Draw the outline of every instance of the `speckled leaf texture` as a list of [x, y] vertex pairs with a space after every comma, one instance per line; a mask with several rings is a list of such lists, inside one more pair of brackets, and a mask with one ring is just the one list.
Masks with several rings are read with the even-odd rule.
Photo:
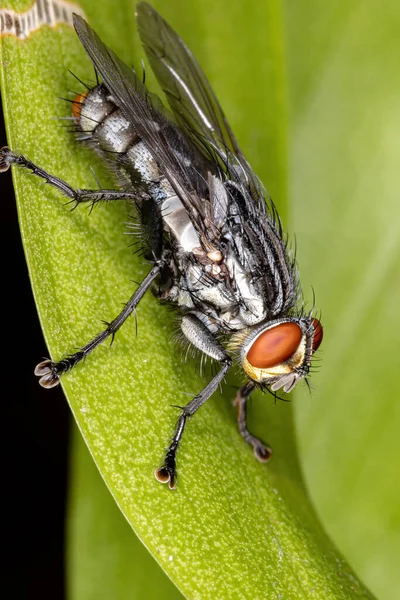
[[[274, 402], [270, 396], [255, 395], [249, 411], [253, 430], [271, 443], [275, 453], [269, 465], [258, 464], [238, 434], [231, 400], [241, 379], [235, 373], [188, 424], [178, 458], [179, 478], [176, 492], [159, 485], [152, 476], [176, 421], [176, 404], [182, 404], [205, 385], [195, 361], [186, 362], [174, 340], [178, 320], [148, 293], [138, 308], [138, 337], [133, 318], [118, 334], [111, 349], [106, 343], [63, 380], [63, 387], [87, 447], [76, 437], [72, 452], [68, 566], [70, 599], [161, 598], [336, 599], [373, 598], [325, 533], [325, 527], [368, 584], [384, 598], [395, 597], [384, 581], [391, 583], [389, 553], [394, 551], [396, 515], [395, 494], [387, 479], [396, 484], [395, 396], [393, 360], [395, 350], [398, 289], [395, 228], [400, 220], [388, 219], [383, 203], [389, 195], [395, 212], [395, 160], [396, 86], [385, 79], [384, 68], [395, 72], [395, 4], [391, 15], [380, 15], [380, 35], [373, 29], [374, 16], [354, 2], [327, 11], [290, 2], [170, 1], [154, 4], [186, 41], [205, 69], [245, 153], [277, 203], [287, 228], [296, 234], [306, 299], [312, 303], [312, 283], [326, 328], [320, 372], [312, 376], [315, 389], [311, 397], [300, 392], [293, 403]], [[57, 359], [98, 333], [101, 319], [112, 320], [149, 268], [142, 258], [132, 255], [126, 225], [131, 209], [122, 204], [70, 211], [58, 193], [25, 172], [14, 172], [22, 235], [37, 306], [51, 355]], [[78, 187], [95, 187], [91, 166], [105, 187], [113, 184], [102, 164], [51, 117], [69, 115], [69, 106], [58, 97], [71, 97], [69, 90], [81, 91], [68, 69], [85, 81], [94, 81], [93, 69], [73, 30], [67, 26], [40, 29], [25, 40], [2, 38], [2, 90], [10, 146]], [[81, 4], [92, 27], [127, 63], [139, 65], [143, 54], [137, 39], [133, 3], [83, 2]], [[300, 447], [311, 492], [305, 488], [296, 449], [292, 407], [298, 416]], [[321, 526], [310, 500], [310, 493], [324, 522]], [[376, 549], [373, 535], [387, 530]], [[25, 10], [30, 4], [14, 3], [15, 10]], [[379, 515], [377, 497], [386, 509]]]

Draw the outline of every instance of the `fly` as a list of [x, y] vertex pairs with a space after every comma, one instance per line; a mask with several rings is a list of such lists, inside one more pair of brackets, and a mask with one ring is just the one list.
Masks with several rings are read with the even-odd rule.
[[112, 337], [136, 308], [147, 289], [156, 283], [155, 292], [161, 300], [172, 303], [179, 309], [181, 330], [186, 342], [219, 364], [219, 372], [182, 410], [162, 465], [155, 472], [156, 479], [174, 489], [176, 481], [176, 455], [187, 421], [215, 392], [235, 361], [242, 367], [246, 380], [235, 396], [239, 431], [260, 462], [268, 461], [271, 448], [249, 432], [246, 422], [246, 403], [254, 389], [289, 392], [308, 375], [312, 358], [322, 341], [323, 329], [312, 309], [307, 315], [301, 304], [301, 291], [295, 258], [288, 247], [279, 216], [268, 194], [243, 155], [204, 73], [182, 40], [150, 5], [140, 2], [136, 12], [139, 34], [152, 69], [169, 102], [168, 111], [157, 97], [148, 91], [143, 81], [104, 44], [83, 18], [74, 14], [74, 25], [79, 38], [102, 81], [73, 100], [73, 118], [81, 139], [94, 148], [116, 173], [118, 184], [115, 189], [76, 189], [57, 177], [51, 175], [25, 157], [5, 148], [0, 150], [0, 170], [6, 171], [13, 164], [27, 168], [61, 192], [76, 205], [124, 199], [136, 205], [146, 257], [151, 264], [150, 270], [121, 312], [106, 328], [80, 350], [57, 361], [46, 360], [38, 364], [34, 372], [45, 389], [58, 385], [62, 375], [73, 368], [107, 338]]

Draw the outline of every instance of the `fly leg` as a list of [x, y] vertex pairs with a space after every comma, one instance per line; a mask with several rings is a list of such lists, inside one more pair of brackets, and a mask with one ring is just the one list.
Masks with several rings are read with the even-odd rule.
[[174, 434], [166, 454], [162, 466], [155, 471], [155, 476], [158, 481], [162, 483], [169, 483], [170, 489], [174, 489], [176, 480], [176, 453], [188, 418], [194, 414], [208, 399], [218, 388], [232, 364], [232, 360], [225, 350], [212, 333], [205, 323], [193, 313], [184, 316], [181, 325], [182, 330], [186, 338], [197, 348], [209, 356], [219, 361], [222, 365], [220, 370], [217, 374], [200, 393], [191, 400], [187, 405], [182, 408], [182, 412], [178, 420]]
[[195, 413], [208, 399], [217, 389], [219, 385], [225, 376], [231, 365], [231, 358], [227, 356], [226, 361], [218, 373], [204, 389], [190, 402], [186, 406], [182, 408], [182, 412], [178, 420], [173, 438], [168, 449], [162, 466], [155, 471], [155, 476], [158, 481], [162, 483], [169, 483], [170, 489], [175, 489], [176, 473], [176, 455], [179, 444], [183, 434], [187, 419]]
[[114, 339], [115, 334], [125, 321], [133, 312], [146, 291], [158, 275], [162, 267], [162, 263], [157, 263], [151, 270], [141, 283], [137, 289], [118, 316], [112, 322], [108, 324], [105, 330], [100, 333], [87, 344], [75, 353], [62, 359], [58, 362], [54, 362], [48, 359], [38, 364], [35, 369], [34, 373], [40, 378], [39, 382], [42, 387], [51, 388], [58, 385], [62, 374], [70, 370], [78, 363], [89, 355], [93, 350], [110, 336]]
[[[60, 376], [71, 369], [88, 355], [99, 345], [110, 336], [114, 339], [115, 334], [129, 316], [135, 309], [145, 292], [159, 274], [165, 264], [161, 261], [162, 247], [162, 220], [152, 202], [150, 207], [145, 210], [146, 215], [145, 224], [151, 235], [145, 231], [145, 241], [149, 249], [149, 257], [155, 264], [118, 316], [98, 335], [74, 354], [64, 357], [59, 362], [54, 362], [48, 359], [38, 364], [35, 369], [35, 374], [40, 377], [39, 384], [46, 388], [50, 388], [59, 384]], [[75, 189], [66, 182], [59, 178], [51, 175], [22, 155], [13, 153], [8, 147], [1, 147], [0, 152], [0, 173], [8, 170], [13, 164], [30, 170], [73, 202], [76, 206], [81, 203], [88, 202], [94, 204], [103, 200], [137, 199], [137, 194], [116, 190], [109, 190], [103, 189], [97, 190]]]
[[258, 438], [251, 434], [247, 428], [246, 417], [246, 403], [255, 387], [255, 386], [252, 382], [248, 382], [239, 389], [234, 400], [234, 404], [237, 409], [237, 419], [239, 432], [246, 442], [252, 446], [256, 458], [261, 462], [265, 462], [269, 460], [273, 450], [268, 446], [264, 445]]
[[41, 178], [47, 183], [58, 190], [74, 204], [74, 209], [79, 203], [89, 202], [93, 204], [103, 201], [109, 200], [136, 199], [138, 195], [132, 193], [119, 190], [112, 190], [102, 189], [98, 190], [80, 189], [75, 189], [66, 182], [59, 178], [51, 175], [22, 155], [13, 153], [7, 146], [0, 149], [0, 173], [8, 170], [11, 165], [16, 165], [25, 168], [30, 169], [32, 173]]

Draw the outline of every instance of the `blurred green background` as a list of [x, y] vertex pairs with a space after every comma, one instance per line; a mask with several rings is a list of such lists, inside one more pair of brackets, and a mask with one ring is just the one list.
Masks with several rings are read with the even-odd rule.
[[294, 403], [301, 460], [311, 496], [327, 530], [363, 580], [379, 598], [396, 600], [400, 590], [400, 435], [400, 408], [397, 376], [399, 371], [400, 302], [400, 5], [396, 0], [383, 3], [367, 1], [321, 3], [304, 0], [300, 2], [286, 2], [286, 33], [290, 111], [289, 139], [291, 224], [296, 235], [304, 289], [313, 284], [325, 329], [320, 369], [313, 377], [314, 391], [311, 398], [303, 389]]

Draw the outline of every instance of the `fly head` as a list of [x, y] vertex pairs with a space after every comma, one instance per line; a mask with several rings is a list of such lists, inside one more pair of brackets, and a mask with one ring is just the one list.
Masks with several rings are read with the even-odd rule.
[[268, 387], [273, 393], [282, 388], [285, 393], [292, 391], [296, 384], [308, 374], [312, 358], [322, 341], [323, 335], [323, 329], [319, 320], [310, 316], [304, 317], [287, 317], [268, 322], [238, 335], [236, 339], [236, 343], [240, 351], [240, 360], [245, 373], [251, 380], [264, 387]]

